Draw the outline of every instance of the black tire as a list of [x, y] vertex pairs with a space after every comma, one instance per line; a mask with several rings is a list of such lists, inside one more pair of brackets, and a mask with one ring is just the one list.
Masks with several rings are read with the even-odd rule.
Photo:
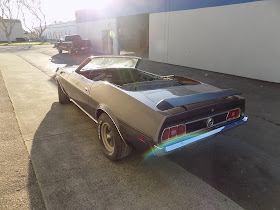
[[59, 103], [62, 104], [66, 104], [70, 103], [70, 99], [69, 99], [68, 95], [65, 94], [60, 85], [59, 83], [58, 85], [58, 91]]
[[131, 151], [131, 147], [125, 143], [121, 137], [120, 136], [114, 124], [107, 114], [106, 113], [102, 113], [98, 119], [98, 132], [99, 142], [102, 150], [105, 155], [110, 159], [115, 161], [123, 158], [129, 155]]
[[62, 49], [58, 49], [59, 54], [62, 54]]

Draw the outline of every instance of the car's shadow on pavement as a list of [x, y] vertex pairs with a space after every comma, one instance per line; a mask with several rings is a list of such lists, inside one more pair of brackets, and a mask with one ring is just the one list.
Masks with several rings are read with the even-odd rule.
[[66, 53], [61, 53], [63, 54], [56, 54], [52, 56], [51, 57], [51, 62], [55, 63], [56, 64], [65, 64], [70, 66], [74, 65], [78, 65], [82, 63], [82, 61], [86, 59], [86, 58], [90, 56], [90, 54], [86, 54], [71, 56]]
[[[96, 124], [90, 119], [72, 103], [63, 105], [55, 101], [37, 129], [30, 148], [31, 159], [48, 209], [88, 209], [93, 207], [100, 208], [108, 207], [112, 209], [122, 207], [127, 210], [132, 206], [147, 208], [157, 204], [159, 208], [172, 208], [172, 203], [175, 199], [170, 195], [176, 193], [176, 197], [185, 196], [186, 203], [180, 203], [181, 207], [187, 204], [188, 200], [186, 196], [196, 188], [180, 179], [179, 173], [164, 159], [157, 157], [145, 162], [139, 154], [134, 153], [124, 160], [113, 162], [107, 159], [99, 148]], [[280, 191], [279, 185], [280, 181], [280, 167], [272, 157], [268, 157], [259, 150], [227, 134], [222, 134], [199, 144], [180, 150], [166, 157], [187, 171], [193, 174], [227, 196], [245, 209], [277, 209], [280, 205], [279, 199]], [[168, 175], [171, 183], [165, 183], [160, 179]], [[29, 176], [30, 188], [34, 182], [34, 176]], [[152, 199], [146, 200], [147, 196], [157, 200], [151, 203]], [[176, 191], [180, 188], [180, 192]], [[236, 128], [237, 133], [239, 128]]]
[[[172, 209], [174, 206], [174, 195], [177, 193], [176, 197], [180, 202], [176, 204], [176, 208], [183, 209], [189, 202], [212, 206], [221, 201], [212, 201], [211, 196], [201, 201], [198, 195], [193, 199], [193, 194], [200, 194], [202, 188], [205, 188], [204, 183], [199, 189], [192, 179], [187, 176], [185, 171], [165, 158], [153, 158], [145, 161], [139, 154], [133, 152], [130, 156], [122, 160], [115, 162], [111, 161], [105, 157], [99, 147], [96, 124], [81, 111], [72, 103], [64, 105], [55, 102], [51, 106], [36, 131], [33, 140], [27, 142], [31, 157], [32, 162], [47, 209], [104, 209], [105, 207], [109, 209], [147, 209], [152, 208], [165, 209]], [[34, 180], [30, 175], [30, 183]], [[178, 188], [180, 192], [178, 195]]]
[[94, 52], [89, 52], [91, 53], [86, 53], [73, 55], [71, 56], [67, 53], [63, 53], [59, 54], [59, 53], [52, 56], [51, 57], [51, 62], [52, 62], [56, 64], [65, 64], [69, 66], [75, 65], [79, 65], [88, 57], [92, 56], [105, 55], [100, 53]]

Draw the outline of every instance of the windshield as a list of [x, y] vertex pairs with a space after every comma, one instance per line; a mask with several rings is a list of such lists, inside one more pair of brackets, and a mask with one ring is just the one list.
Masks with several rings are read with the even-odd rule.
[[82, 40], [80, 36], [79, 35], [75, 35], [73, 36], [65, 36], [65, 41], [77, 41]]
[[109, 68], [135, 68], [136, 64], [137, 64], [138, 60], [137, 58], [117, 57], [105, 57], [100, 58], [93, 58], [84, 68], [88, 69], [92, 69]]

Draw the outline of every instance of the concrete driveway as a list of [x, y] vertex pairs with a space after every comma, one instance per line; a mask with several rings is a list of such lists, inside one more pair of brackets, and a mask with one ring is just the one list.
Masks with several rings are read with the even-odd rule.
[[[57, 55], [57, 51], [49, 46], [34, 46], [30, 48], [24, 47], [12, 47], [0, 48], [0, 69], [3, 76], [6, 87], [14, 109], [16, 119], [19, 125], [18, 130], [21, 135], [17, 142], [22, 148], [14, 154], [23, 153], [25, 144], [32, 163], [25, 165], [24, 173], [29, 177], [25, 186], [26, 196], [22, 199], [27, 199], [24, 208], [70, 209], [204, 209], [239, 209], [243, 207], [247, 209], [277, 209], [280, 205], [278, 198], [280, 194], [279, 137], [279, 115], [280, 100], [279, 93], [280, 85], [181, 67], [145, 61], [140, 68], [160, 74], [178, 74], [186, 76], [224, 88], [232, 87], [242, 91], [247, 100], [247, 112], [250, 118], [247, 124], [204, 142], [182, 150], [166, 157], [154, 158], [144, 161], [141, 155], [134, 153], [129, 157], [121, 161], [112, 162], [105, 158], [99, 148], [97, 140], [96, 125], [73, 104], [65, 105], [59, 105], [57, 95], [57, 87], [53, 77], [56, 67], [68, 64], [79, 64], [85, 56], [70, 57], [65, 54]], [[0, 206], [12, 208], [13, 201], [9, 203], [9, 198], [0, 190]], [[1, 174], [1, 179], [8, 180], [9, 172]], [[34, 181], [39, 183], [31, 187], [30, 180]], [[10, 195], [17, 191], [12, 186]], [[13, 174], [15, 171], [2, 168]], [[6, 159], [1, 162], [8, 163], [10, 159]], [[4, 187], [8, 182], [0, 182]], [[15, 209], [19, 204], [15, 201]], [[3, 138], [8, 139], [6, 133]], [[40, 200], [40, 191], [43, 196]]]

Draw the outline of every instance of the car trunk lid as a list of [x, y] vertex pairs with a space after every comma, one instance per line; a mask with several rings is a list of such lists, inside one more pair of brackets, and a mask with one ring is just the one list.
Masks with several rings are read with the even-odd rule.
[[[201, 83], [203, 84], [195, 85], [185, 85], [181, 86], [164, 88], [153, 90], [142, 91], [142, 92], [145, 96], [156, 104], [157, 104], [157, 108], [162, 111], [164, 111], [173, 108], [183, 106], [189, 104], [189, 99], [190, 101], [191, 97], [193, 102], [195, 97], [199, 100], [195, 100], [196, 103], [207, 100], [207, 94], [211, 97], [211, 93], [217, 92], [222, 90], [216, 87], [206, 84]], [[162, 106], [164, 102], [169, 103], [167, 104], [172, 105], [166, 107]], [[200, 97], [202, 93], [206, 97], [200, 98]]]
[[223, 90], [210, 85], [204, 84], [203, 83], [198, 85], [188, 85], [154, 90], [142, 91], [145, 96], [156, 104], [158, 111], [159, 112], [166, 116], [159, 133], [159, 139], [164, 128], [185, 124], [186, 126], [186, 132], [189, 133], [206, 128], [206, 122], [210, 117], [214, 122], [214, 126], [219, 124], [226, 123], [226, 118], [229, 111], [236, 108], [240, 108], [242, 114], [244, 112], [245, 102], [243, 98], [235, 95], [240, 95], [241, 93], [232, 89]]

